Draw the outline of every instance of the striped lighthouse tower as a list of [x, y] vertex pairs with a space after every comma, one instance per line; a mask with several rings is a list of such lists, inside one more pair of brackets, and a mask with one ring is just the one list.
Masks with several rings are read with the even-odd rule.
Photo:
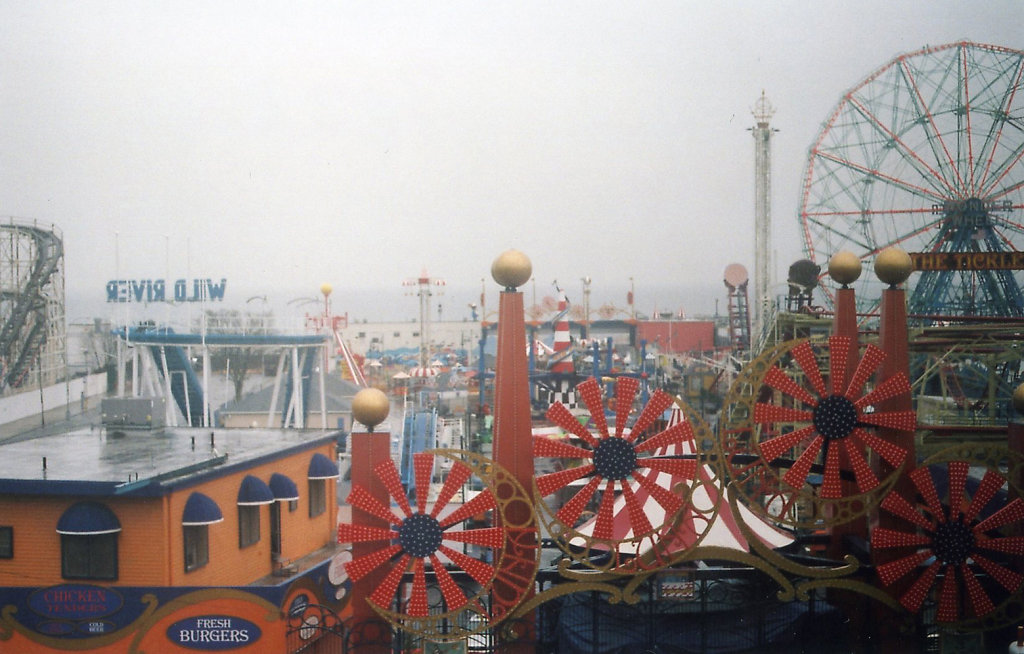
[[568, 315], [568, 300], [563, 292], [558, 304], [559, 311], [554, 320], [555, 329], [553, 346], [554, 352], [551, 357], [549, 368], [550, 372], [558, 374], [571, 374], [575, 372], [572, 358], [570, 334]]
[[570, 409], [575, 408], [578, 404], [576, 396], [575, 387], [578, 380], [573, 362], [569, 322], [568, 317], [569, 303], [567, 297], [562, 292], [558, 306], [559, 312], [553, 320], [555, 327], [553, 347], [554, 351], [550, 358], [548, 369], [552, 376], [548, 400], [549, 405], [559, 401]]

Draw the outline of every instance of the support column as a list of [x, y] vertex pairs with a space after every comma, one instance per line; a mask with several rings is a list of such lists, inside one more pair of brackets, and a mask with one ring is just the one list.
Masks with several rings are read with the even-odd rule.
[[[492, 276], [504, 289], [500, 296], [497, 349], [495, 371], [493, 451], [495, 462], [504, 468], [529, 492], [533, 487], [532, 427], [523, 297], [516, 289], [530, 279], [533, 266], [524, 254], [511, 249], [499, 256], [492, 265]], [[537, 547], [536, 532], [509, 534], [504, 555], [513, 563], [511, 567], [504, 564], [492, 587], [493, 603], [492, 612], [497, 618], [507, 612], [509, 606], [521, 599], [521, 591], [516, 584], [506, 580], [504, 576], [516, 574], [515, 566], [533, 566]], [[510, 625], [512, 639], [498, 643], [496, 651], [504, 653], [533, 652], [536, 638], [535, 618], [530, 614]], [[507, 508], [507, 519], [513, 526], [530, 523], [529, 507], [519, 502]], [[499, 628], [503, 637], [509, 630]]]
[[[880, 305], [879, 334], [879, 346], [886, 355], [876, 375], [876, 385], [900, 373], [909, 376], [909, 357], [906, 300], [905, 291], [897, 286], [906, 280], [913, 268], [909, 255], [898, 248], [890, 248], [876, 255], [875, 272], [881, 281], [890, 285], [882, 293]], [[909, 499], [915, 497], [916, 491], [909, 474], [916, 466], [915, 431], [906, 431], [888, 427], [879, 427], [877, 433], [880, 438], [906, 450], [904, 470], [890, 491]], [[872, 606], [872, 621], [879, 626], [880, 645], [883, 651], [895, 650], [903, 645], [903, 637], [897, 624], [889, 621], [890, 616], [886, 610]], [[876, 410], [880, 412], [910, 411], [913, 407], [912, 393], [904, 393], [877, 403]], [[876, 527], [905, 531], [908, 527], [907, 521], [880, 509], [871, 519]], [[877, 477], [882, 481], [895, 472], [894, 468], [882, 458], [876, 456], [871, 463]], [[900, 555], [889, 549], [873, 549], [871, 553], [872, 563], [876, 566], [896, 559]], [[905, 577], [887, 588], [894, 596], [899, 597], [910, 587], [911, 580]]]
[[[906, 299], [905, 290], [899, 287], [907, 278], [912, 270], [912, 265], [909, 255], [897, 248], [889, 248], [876, 256], [875, 271], [880, 280], [890, 285], [883, 291], [880, 305], [879, 346], [886, 354], [877, 375], [878, 384], [900, 373], [909, 377], [909, 356]], [[907, 473], [916, 468], [915, 432], [880, 427], [878, 433], [880, 437], [906, 450], [907, 460], [904, 472], [892, 491], [901, 493], [905, 497], [913, 497], [916, 491]], [[893, 397], [878, 404], [877, 411], [909, 411], [913, 409], [912, 392]], [[893, 468], [882, 459], [875, 461], [876, 473], [882, 480], [893, 472]], [[878, 519], [879, 525], [893, 527], [893, 523], [899, 519], [882, 510]]]
[[[1019, 415], [1011, 418], [1008, 425], [1008, 448], [1017, 455], [1024, 455], [1024, 423]], [[1012, 397], [1012, 404], [1017, 414], [1024, 415], [1024, 384], [1020, 384], [1015, 390]], [[1017, 491], [1024, 489], [1024, 470], [1017, 469], [1016, 474], [1012, 473], [1008, 481], [1012, 484], [1011, 489], [1015, 486]], [[1024, 536], [1024, 525], [1017, 525], [1014, 535], [1019, 536]], [[1017, 572], [1024, 572], [1024, 563], [1018, 566]]]
[[[857, 319], [855, 291], [848, 286], [859, 278], [862, 268], [860, 259], [852, 253], [843, 251], [832, 256], [829, 262], [828, 271], [831, 278], [842, 286], [836, 293], [832, 332], [832, 337], [848, 338], [850, 343], [845, 369], [836, 370], [833, 359], [829, 363], [831, 375], [829, 382], [831, 394], [845, 394], [858, 363], [860, 343]], [[830, 530], [829, 555], [838, 560], [849, 550], [846, 542], [849, 536], [860, 539], [866, 547], [868, 536], [868, 520], [862, 517], [846, 523], [833, 526]], [[856, 482], [851, 479], [839, 483], [844, 497], [859, 494]], [[844, 453], [840, 461], [840, 469], [844, 476], [851, 476], [852, 466]]]
[[[374, 472], [376, 466], [390, 457], [390, 435], [388, 431], [374, 433], [374, 428], [388, 416], [390, 403], [386, 395], [379, 389], [360, 390], [352, 400], [352, 414], [354, 422], [367, 426], [366, 432], [357, 432], [354, 425], [349, 441], [351, 454], [351, 477], [353, 487], [360, 486], [384, 506], [390, 506], [390, 497], [384, 484]], [[387, 633], [388, 627], [369, 605], [367, 599], [382, 582], [388, 571], [387, 566], [379, 566], [352, 584], [350, 603], [352, 610], [352, 645], [360, 652], [371, 654], [386, 654], [391, 651], [390, 643], [380, 637]], [[352, 524], [357, 527], [389, 528], [389, 522], [352, 505]], [[352, 544], [352, 555], [354, 560], [372, 554], [381, 548], [378, 542], [357, 542]], [[374, 622], [380, 622], [380, 628], [369, 627]]]

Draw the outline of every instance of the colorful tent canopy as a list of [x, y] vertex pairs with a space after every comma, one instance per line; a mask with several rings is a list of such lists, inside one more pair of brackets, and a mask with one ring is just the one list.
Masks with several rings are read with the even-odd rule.
[[[696, 545], [722, 547], [750, 552], [750, 546], [730, 508], [728, 490], [722, 486], [709, 465], [697, 466], [697, 479], [693, 482], [683, 477], [664, 472], [657, 472], [653, 480], [660, 488], [673, 489], [679, 484], [689, 485], [699, 481], [690, 498], [690, 506], [684, 508], [673, 527], [663, 538], [668, 538], [666, 554], [675, 553]], [[785, 546], [793, 541], [793, 537], [767, 523], [742, 504], [739, 504], [739, 518], [765, 546], [773, 549]], [[638, 482], [631, 482], [630, 487], [652, 525], [662, 524], [666, 520], [665, 509]], [[626, 498], [621, 494], [615, 499], [612, 539], [627, 539], [633, 536]], [[654, 453], [659, 456], [694, 454], [696, 448], [691, 440], [659, 449]], [[652, 545], [649, 539], [643, 539], [642, 545], [627, 541], [619, 546], [619, 553], [643, 555]], [[597, 523], [595, 517], [580, 527], [578, 532], [591, 536]], [[683, 421], [681, 410], [673, 407], [668, 427]], [[717, 508], [717, 516], [709, 527], [706, 523], [706, 516]]]

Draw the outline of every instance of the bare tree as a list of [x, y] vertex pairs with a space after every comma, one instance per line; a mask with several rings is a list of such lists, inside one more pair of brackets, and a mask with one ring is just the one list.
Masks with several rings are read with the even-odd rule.
[[[265, 335], [273, 332], [273, 315], [271, 311], [255, 312], [221, 309], [223, 310], [206, 310], [205, 315], [205, 328], [207, 333], [251, 335]], [[259, 362], [262, 368], [264, 349], [251, 346], [235, 346], [225, 348], [213, 356], [214, 367], [225, 369], [229, 380], [233, 383], [235, 401], [241, 401], [245, 383], [251, 368]]]

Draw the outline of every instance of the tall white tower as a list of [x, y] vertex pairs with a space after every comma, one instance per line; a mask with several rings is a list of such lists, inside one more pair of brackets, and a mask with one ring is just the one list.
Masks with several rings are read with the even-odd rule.
[[771, 271], [771, 142], [772, 134], [777, 131], [770, 127], [769, 122], [775, 111], [763, 92], [751, 110], [757, 124], [751, 130], [755, 143], [755, 244], [754, 295], [754, 317], [751, 338], [753, 348], [762, 338], [772, 300], [770, 295], [772, 286]]
[[[419, 297], [420, 305], [420, 367], [424, 369], [429, 367], [432, 343], [430, 336], [430, 307], [431, 299], [434, 294], [433, 287], [438, 287], [437, 294], [443, 294], [443, 287], [446, 283], [443, 279], [429, 278], [425, 267], [419, 277], [405, 280], [402, 285], [411, 289], [406, 295], [415, 294]], [[416, 292], [412, 292], [411, 288], [417, 288]]]

